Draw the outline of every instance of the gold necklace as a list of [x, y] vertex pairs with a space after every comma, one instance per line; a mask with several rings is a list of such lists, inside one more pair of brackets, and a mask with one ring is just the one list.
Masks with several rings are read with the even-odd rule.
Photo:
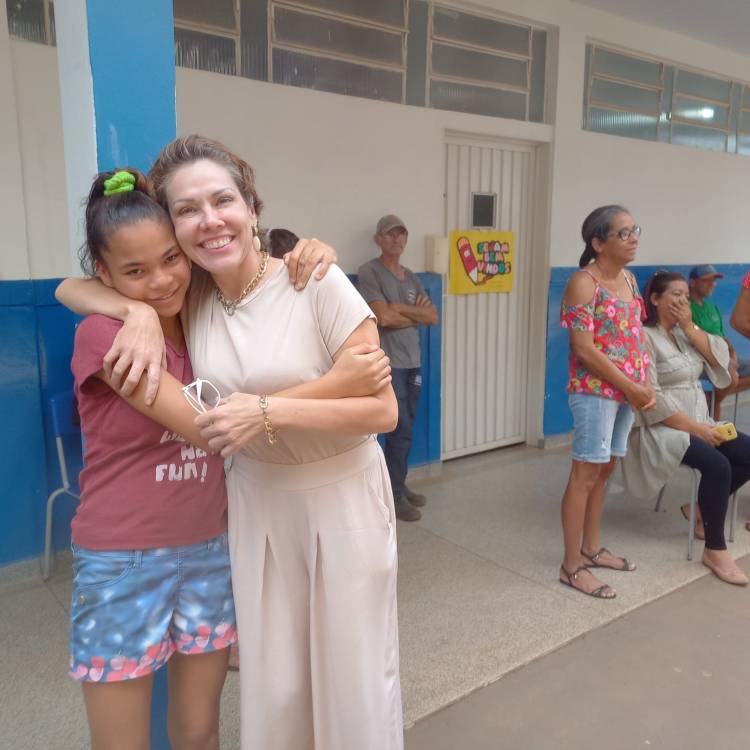
[[261, 254], [261, 264], [258, 270], [254, 276], [248, 283], [237, 298], [232, 300], [226, 298], [218, 287], [216, 289], [216, 295], [226, 314], [232, 316], [240, 302], [255, 289], [263, 276], [267, 268], [269, 259], [269, 253], [264, 250]]

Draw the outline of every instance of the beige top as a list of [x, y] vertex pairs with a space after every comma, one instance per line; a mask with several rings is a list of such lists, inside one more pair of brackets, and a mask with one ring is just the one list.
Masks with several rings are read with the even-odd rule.
[[[261, 286], [238, 305], [233, 316], [227, 315], [217, 299], [213, 280], [203, 271], [194, 274], [183, 324], [195, 376], [210, 380], [224, 397], [236, 392], [269, 394], [316, 379], [331, 368], [334, 355], [364, 319], [375, 318], [371, 310], [342, 271], [333, 265], [321, 281], [311, 278], [305, 290], [296, 291], [289, 281], [286, 267], [281, 264], [269, 272], [269, 276]], [[254, 459], [270, 463], [295, 464], [317, 461], [343, 452], [363, 442], [368, 436], [347, 436], [321, 432], [284, 429], [277, 432], [278, 443], [271, 447], [263, 435], [246, 447], [245, 452]]]
[[656, 396], [656, 405], [652, 410], [635, 412], [635, 423], [629, 437], [628, 452], [622, 462], [623, 477], [628, 492], [637, 497], [651, 497], [663, 487], [677, 469], [689, 445], [690, 433], [664, 425], [663, 420], [680, 411], [698, 422], [716, 424], [709, 415], [706, 399], [700, 380], [704, 375], [718, 388], [725, 388], [732, 381], [728, 370], [729, 353], [726, 341], [720, 336], [707, 334], [711, 350], [719, 365], [711, 366], [691, 344], [680, 328], [672, 330], [677, 341], [677, 347], [662, 327], [644, 327], [647, 348], [651, 361], [649, 373]]

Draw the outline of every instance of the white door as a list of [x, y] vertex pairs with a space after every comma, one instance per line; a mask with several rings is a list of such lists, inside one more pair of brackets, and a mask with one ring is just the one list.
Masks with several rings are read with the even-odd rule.
[[528, 369], [532, 210], [535, 173], [535, 146], [495, 141], [484, 141], [460, 135], [449, 135], [446, 140], [446, 232], [472, 228], [472, 193], [496, 193], [495, 229], [514, 231], [516, 240], [512, 292], [465, 295], [449, 295], [446, 282], [443, 309], [442, 459], [447, 459], [522, 442], [526, 440], [526, 408]]

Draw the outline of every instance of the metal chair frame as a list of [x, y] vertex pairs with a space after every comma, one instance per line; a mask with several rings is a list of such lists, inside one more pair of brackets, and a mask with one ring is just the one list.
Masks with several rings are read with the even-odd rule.
[[53, 428], [54, 428], [58, 462], [61, 478], [62, 486], [56, 489], [48, 496], [46, 510], [44, 554], [42, 564], [42, 574], [43, 580], [47, 580], [51, 574], [52, 560], [52, 528], [54, 504], [58, 497], [66, 494], [75, 499], [80, 499], [77, 483], [75, 488], [71, 485], [69, 475], [63, 441], [63, 436], [76, 433], [80, 435], [80, 431], [72, 423], [72, 390], [50, 397], [50, 404]]

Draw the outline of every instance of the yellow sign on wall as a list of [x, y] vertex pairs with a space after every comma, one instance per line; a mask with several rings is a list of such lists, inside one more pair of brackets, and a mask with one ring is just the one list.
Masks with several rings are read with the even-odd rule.
[[512, 285], [515, 242], [514, 232], [492, 230], [464, 231], [451, 231], [450, 241], [449, 294], [472, 294], [488, 292], [512, 292]]

